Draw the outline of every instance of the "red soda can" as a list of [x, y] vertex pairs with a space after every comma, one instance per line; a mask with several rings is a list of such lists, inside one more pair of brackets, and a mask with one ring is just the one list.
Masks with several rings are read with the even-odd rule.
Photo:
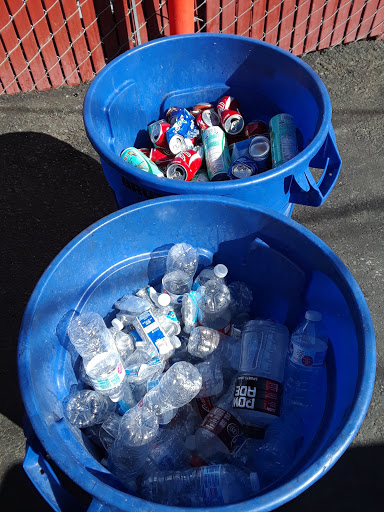
[[239, 102], [234, 97], [228, 96], [223, 96], [223, 97], [219, 99], [218, 103], [217, 108], [218, 111], [229, 110], [234, 110], [239, 112], [240, 108]]
[[244, 120], [240, 113], [239, 108], [240, 108], [239, 103], [236, 99], [230, 96], [223, 96], [219, 101], [217, 106], [217, 110], [220, 117], [221, 125], [226, 133], [233, 135], [237, 135], [243, 130], [244, 126]]
[[199, 169], [202, 163], [202, 159], [200, 154], [194, 150], [189, 150], [181, 153], [175, 158], [173, 160], [167, 168], [166, 176], [170, 179], [189, 181], [191, 180]]
[[151, 142], [153, 143], [155, 147], [168, 149], [168, 142], [166, 137], [166, 133], [171, 125], [164, 120], [160, 120], [152, 123], [148, 126], [148, 131], [150, 138]]
[[244, 132], [246, 139], [251, 138], [257, 135], [262, 135], [268, 138], [269, 138], [269, 130], [268, 125], [264, 122], [260, 120], [254, 120], [246, 125]]
[[190, 111], [191, 114], [196, 118], [202, 111], [210, 109], [213, 109], [214, 107], [212, 104], [208, 103], [198, 103], [200, 104], [196, 104]]
[[207, 109], [200, 112], [197, 117], [196, 122], [200, 129], [203, 130], [207, 129], [208, 127], [215, 126], [219, 126], [220, 124], [220, 116], [216, 113], [214, 109], [213, 108], [211, 109]]
[[139, 151], [141, 151], [146, 157], [150, 158], [151, 149], [145, 148], [140, 148]]
[[171, 163], [174, 158], [174, 156], [170, 150], [169, 149], [161, 148], [152, 148], [149, 155], [147, 155], [150, 159], [152, 161], [158, 165], [164, 166], [165, 165], [166, 166]]

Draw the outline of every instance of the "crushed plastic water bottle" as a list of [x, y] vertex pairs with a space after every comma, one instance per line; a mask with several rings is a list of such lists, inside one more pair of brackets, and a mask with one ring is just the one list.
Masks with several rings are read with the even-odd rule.
[[199, 261], [199, 255], [198, 251], [194, 247], [189, 244], [185, 243], [179, 243], [172, 246], [169, 251], [167, 257], [166, 263], [167, 273], [170, 273], [176, 271], [180, 271], [184, 272], [193, 277], [197, 269]]
[[229, 334], [231, 326], [231, 312], [229, 308], [231, 298], [229, 289], [225, 284], [222, 279], [214, 279], [206, 282], [205, 285], [199, 287], [196, 292], [196, 301], [198, 308], [198, 320], [199, 324], [208, 327], [221, 331], [225, 334]]
[[287, 407], [309, 408], [316, 405], [316, 397], [321, 395], [321, 387], [325, 385], [326, 379], [325, 375], [326, 365], [326, 357], [328, 345], [328, 336], [324, 325], [322, 321], [322, 314], [316, 311], [307, 311], [305, 314], [305, 321], [292, 333], [290, 346], [287, 360], [285, 386], [284, 401]]
[[140, 406], [136, 406], [124, 414], [120, 423], [118, 434], [110, 449], [108, 461], [108, 466], [111, 472], [117, 476], [121, 482], [129, 488], [132, 481], [141, 473], [147, 457], [151, 442], [155, 439], [159, 432], [159, 424], [156, 414], [144, 407]]
[[[117, 329], [114, 324], [109, 330], [111, 333], [117, 350], [120, 356], [123, 361], [135, 350], [135, 344], [133, 336], [128, 333], [123, 332], [122, 329]], [[124, 325], [120, 322], [122, 326]]]
[[190, 455], [184, 444], [183, 439], [177, 435], [174, 431], [167, 429], [162, 429], [159, 434], [151, 444], [148, 454], [148, 458], [152, 461], [158, 470], [174, 470], [183, 468], [187, 468], [190, 459]]
[[118, 434], [118, 432], [122, 418], [123, 417], [116, 413], [111, 413], [105, 420], [102, 424], [100, 428], [99, 434], [100, 440], [103, 446], [108, 453], [112, 445]]
[[118, 352], [111, 333], [107, 328], [102, 318], [97, 313], [88, 313], [80, 315], [72, 320], [69, 324], [67, 331], [72, 344], [83, 359], [85, 371], [90, 379], [95, 390], [108, 397], [115, 402], [119, 401], [122, 397], [125, 374], [122, 361]]
[[90, 427], [94, 425], [103, 423], [114, 410], [115, 408], [115, 404], [109, 400], [109, 399], [93, 390], [81, 390], [70, 394], [64, 402], [64, 412], [65, 416], [71, 424], [79, 428]]
[[133, 323], [141, 338], [146, 343], [147, 349], [152, 356], [158, 355], [160, 358], [167, 359], [174, 353], [174, 348], [170, 339], [161, 327], [159, 320], [159, 315], [154, 310], [150, 309], [137, 316], [134, 320]]
[[216, 362], [206, 361], [201, 363], [196, 364], [196, 368], [197, 368], [202, 378], [202, 387], [200, 391], [197, 396], [197, 398], [203, 397], [207, 397], [217, 395], [222, 392], [223, 386], [223, 375], [219, 365]]
[[198, 370], [191, 364], [187, 362], [178, 362], [171, 366], [160, 380], [159, 384], [148, 392], [143, 399], [143, 406], [153, 411], [158, 415], [160, 415], [169, 409], [173, 409], [181, 407], [188, 403], [197, 395], [201, 388], [202, 384], [202, 378]]
[[240, 358], [240, 351], [241, 347], [238, 340], [227, 336], [222, 333], [208, 327], [199, 326], [193, 329], [190, 336], [187, 349], [191, 355], [198, 358], [205, 359], [209, 358], [224, 367], [231, 367], [237, 370], [239, 368]]
[[141, 496], [145, 499], [165, 505], [187, 507], [207, 507], [224, 505], [238, 502], [251, 497], [259, 491], [259, 481], [256, 473], [246, 473], [229, 464], [223, 464], [191, 469], [180, 471], [170, 471], [158, 472], [144, 479], [141, 486]]
[[183, 295], [190, 292], [192, 287], [192, 281], [193, 279], [191, 275], [185, 272], [179, 270], [175, 270], [164, 275], [162, 282], [162, 293], [166, 293], [170, 296], [172, 305], [175, 309], [176, 314], [180, 314], [181, 310]]

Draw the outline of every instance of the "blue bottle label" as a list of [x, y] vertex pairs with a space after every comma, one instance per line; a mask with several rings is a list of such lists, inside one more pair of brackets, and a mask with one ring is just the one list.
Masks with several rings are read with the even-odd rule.
[[220, 470], [221, 466], [206, 466], [201, 468], [200, 479], [202, 497], [205, 505], [209, 506], [216, 505], [224, 505], [224, 500], [223, 495], [221, 487], [221, 474]]
[[168, 351], [170, 343], [150, 310], [144, 312], [140, 315], [137, 318], [149, 340], [157, 350], [158, 353], [164, 353]]
[[95, 390], [98, 391], [108, 390], [118, 386], [124, 380], [125, 374], [123, 366], [120, 361], [117, 366], [106, 378], [102, 379], [94, 379], [90, 377], [92, 383]]

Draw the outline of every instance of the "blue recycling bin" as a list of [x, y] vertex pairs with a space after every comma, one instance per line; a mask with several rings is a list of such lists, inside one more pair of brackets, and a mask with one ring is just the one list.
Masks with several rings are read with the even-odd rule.
[[76, 505], [52, 467], [46, 453], [66, 475], [93, 498], [88, 512], [114, 512], [138, 510], [146, 512], [166, 512], [181, 510], [154, 504], [126, 493], [99, 460], [92, 444], [63, 417], [62, 403], [76, 379], [73, 367], [75, 362], [65, 332], [72, 311], [84, 312], [95, 311], [107, 318], [116, 299], [149, 283], [158, 286], [164, 273], [167, 251], [172, 244], [184, 241], [197, 247], [203, 264], [221, 262], [229, 267], [229, 280], [245, 280], [254, 290], [253, 315], [285, 323], [291, 331], [297, 325], [306, 309], [321, 310], [330, 339], [324, 407], [319, 408], [319, 417], [313, 416], [306, 429], [304, 443], [289, 474], [254, 498], [222, 508], [227, 512], [268, 512], [294, 498], [326, 473], [348, 447], [362, 423], [370, 401], [375, 378], [375, 339], [370, 314], [362, 292], [346, 267], [326, 245], [304, 227], [276, 212], [230, 198], [194, 195], [168, 197], [137, 204], [114, 213], [91, 226], [67, 245], [46, 270], [31, 297], [22, 322], [18, 353], [19, 381], [26, 412], [32, 428], [27, 432], [27, 451], [23, 467], [36, 487], [56, 511], [86, 510]]
[[[271, 208], [287, 215], [291, 214], [293, 203], [319, 207], [328, 196], [336, 181], [341, 165], [331, 121], [331, 104], [327, 90], [318, 75], [303, 61], [278, 47], [249, 38], [223, 34], [193, 34], [159, 39], [130, 50], [108, 64], [96, 77], [88, 90], [84, 103], [84, 122], [87, 135], [99, 155], [105, 176], [114, 193], [119, 208], [144, 200], [166, 195], [183, 194], [212, 194], [232, 197]], [[227, 94], [238, 98], [246, 123], [256, 119], [267, 121], [274, 115], [284, 112], [293, 115], [300, 133], [301, 153], [280, 167], [244, 180], [207, 183], [193, 183], [157, 178], [126, 163], [119, 156], [122, 150], [130, 146], [139, 148], [151, 147], [147, 131], [147, 124], [164, 117], [166, 110], [172, 106], [190, 107], [199, 102], [213, 102]], [[310, 168], [323, 169], [320, 179], [316, 182]]]

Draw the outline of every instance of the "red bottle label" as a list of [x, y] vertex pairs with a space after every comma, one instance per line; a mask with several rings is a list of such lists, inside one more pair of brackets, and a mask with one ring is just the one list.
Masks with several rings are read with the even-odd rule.
[[201, 426], [203, 428], [217, 436], [227, 447], [230, 452], [236, 447], [238, 439], [242, 432], [242, 427], [239, 421], [227, 411], [218, 407], [214, 407], [206, 417]]

